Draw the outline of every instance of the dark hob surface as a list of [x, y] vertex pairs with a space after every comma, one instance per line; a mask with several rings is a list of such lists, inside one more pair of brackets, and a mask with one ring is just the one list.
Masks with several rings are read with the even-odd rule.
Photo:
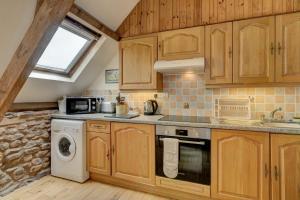
[[168, 115], [164, 116], [165, 117], [159, 119], [159, 121], [165, 121], [182, 122], [199, 123], [209, 123], [211, 122], [209, 117], [192, 116], [179, 116], [171, 115]]

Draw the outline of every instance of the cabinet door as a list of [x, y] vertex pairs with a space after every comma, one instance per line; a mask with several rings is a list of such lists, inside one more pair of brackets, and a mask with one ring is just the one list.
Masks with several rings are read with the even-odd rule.
[[150, 184], [155, 184], [155, 127], [152, 125], [135, 124], [123, 123], [112, 123], [112, 151], [113, 155], [112, 160], [112, 176], [120, 178], [139, 183]]
[[232, 62], [232, 22], [214, 25], [206, 26], [205, 31], [205, 35], [206, 41], [205, 45], [206, 51], [205, 49], [206, 59], [206, 76], [207, 74], [206, 83], [209, 84], [224, 84], [228, 83], [228, 84], [232, 83], [232, 67], [233, 69]]
[[300, 136], [290, 135], [271, 135], [271, 155], [272, 177], [272, 200], [293, 200], [300, 199]]
[[122, 41], [120, 44], [120, 60], [121, 64], [120, 79], [120, 89], [160, 89], [161, 86], [157, 79], [161, 77], [154, 71], [154, 64], [157, 59], [157, 37], [148, 37], [144, 38]]
[[275, 53], [275, 17], [265, 17], [261, 18], [239, 21], [233, 23], [233, 38], [234, 68], [234, 73], [233, 77], [234, 83], [262, 83], [273, 82], [275, 73], [274, 69]]
[[110, 134], [104, 133], [92, 132], [88, 132], [88, 159], [89, 171], [95, 173], [107, 175], [111, 175], [110, 150]]
[[212, 197], [217, 199], [244, 200], [269, 200], [269, 134], [260, 132], [237, 131], [229, 130], [213, 130], [212, 137]]
[[300, 82], [300, 23], [300, 13], [291, 14], [278, 16], [277, 15], [276, 22], [276, 37], [277, 41], [276, 46], [277, 44], [276, 69], [276, 82]]
[[186, 59], [198, 57], [204, 57], [204, 27], [195, 27], [197, 28], [192, 28], [165, 32], [159, 33], [159, 49], [158, 56], [159, 60], [171, 60]]

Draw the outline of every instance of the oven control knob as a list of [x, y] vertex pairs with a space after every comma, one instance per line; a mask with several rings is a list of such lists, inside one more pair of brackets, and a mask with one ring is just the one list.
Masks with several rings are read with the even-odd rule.
[[94, 106], [92, 106], [92, 109], [96, 109], [96, 107]]

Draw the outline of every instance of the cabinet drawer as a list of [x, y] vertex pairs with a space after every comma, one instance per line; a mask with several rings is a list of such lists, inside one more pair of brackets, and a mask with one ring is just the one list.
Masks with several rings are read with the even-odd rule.
[[166, 188], [183, 192], [185, 192], [197, 195], [203, 196], [210, 197], [210, 186], [203, 185], [184, 181], [176, 180], [160, 177], [157, 176], [156, 179], [156, 185], [163, 188]]
[[99, 132], [106, 133], [110, 133], [110, 122], [102, 121], [88, 121], [87, 124], [87, 131]]

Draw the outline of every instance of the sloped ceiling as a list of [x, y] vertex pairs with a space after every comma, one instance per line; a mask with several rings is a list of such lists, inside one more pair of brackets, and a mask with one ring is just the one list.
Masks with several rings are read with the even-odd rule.
[[113, 30], [116, 30], [133, 9], [135, 6], [139, 1], [140, 0], [76, 0], [75, 3], [80, 7], [87, 11], [103, 23]]
[[[80, 95], [94, 80], [98, 79], [103, 68], [105, 68], [115, 56], [118, 52], [118, 43], [111, 39], [107, 39], [75, 83], [68, 83], [48, 80], [29, 78], [16, 99], [16, 102], [50, 102], [55, 101], [60, 97], [64, 95]], [[1, 76], [6, 67], [30, 25], [34, 15], [36, 0], [1, 0], [0, 3], [0, 55], [0, 76]], [[84, 9], [101, 21], [109, 27], [115, 30], [127, 16], [139, 0], [76, 0], [76, 4]]]

